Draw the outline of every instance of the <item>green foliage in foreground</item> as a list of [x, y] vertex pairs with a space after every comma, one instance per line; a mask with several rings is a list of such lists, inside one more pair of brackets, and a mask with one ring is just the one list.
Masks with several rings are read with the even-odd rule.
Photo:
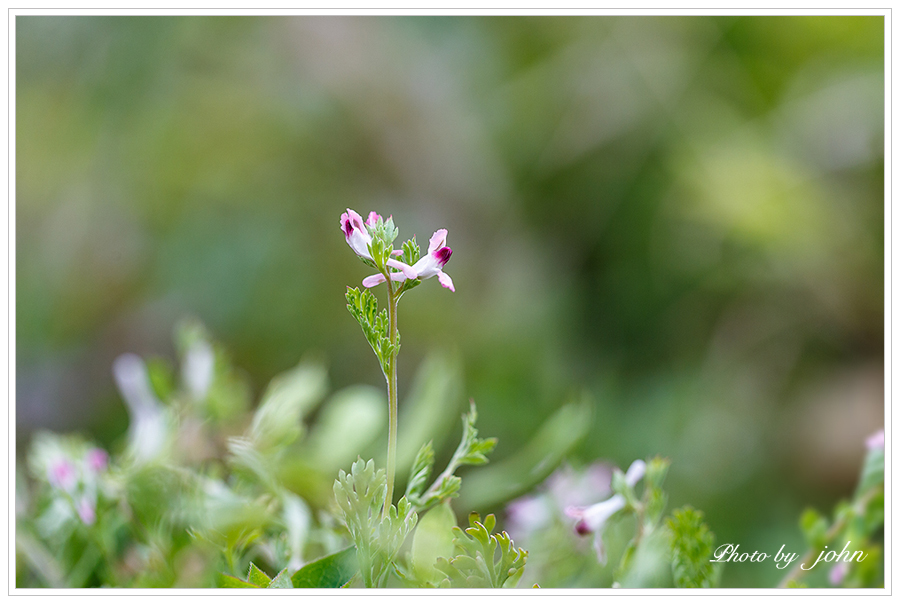
[[688, 506], [673, 512], [667, 524], [672, 534], [672, 572], [676, 586], [686, 588], [711, 587], [716, 584], [718, 578], [716, 569], [722, 568], [711, 562], [714, 550], [714, 536], [703, 521], [703, 514]]
[[[40, 435], [33, 440], [27, 463], [17, 471], [16, 573], [18, 587], [220, 587], [233, 588], [456, 587], [573, 586], [716, 587], [723, 566], [708, 563], [716, 542], [701, 513], [686, 506], [666, 515], [667, 497], [663, 487], [669, 461], [649, 458], [642, 480], [614, 471], [609, 498], [620, 497], [611, 516], [590, 526], [595, 549], [586, 548], [561, 507], [550, 508], [549, 523], [532, 533], [496, 530], [496, 516], [469, 515], [468, 528], [460, 528], [453, 506], [462, 501], [500, 501], [509, 496], [490, 492], [490, 484], [506, 495], [518, 481], [519, 492], [542, 493], [538, 481], [549, 473], [541, 462], [562, 459], [560, 433], [576, 434], [585, 417], [578, 405], [563, 406], [551, 430], [492, 468], [483, 468], [497, 440], [478, 438], [474, 403], [462, 417], [462, 436], [456, 449], [440, 454], [433, 443], [445, 441], [444, 394], [455, 379], [451, 362], [433, 360], [424, 364], [421, 382], [407, 408], [425, 442], [415, 455], [412, 443], [403, 470], [408, 475], [403, 496], [384, 512], [385, 473], [373, 460], [349, 459], [346, 413], [365, 414], [384, 403], [367, 390], [351, 390], [329, 399], [323, 365], [309, 359], [272, 380], [254, 412], [249, 413], [248, 389], [224, 352], [195, 323], [181, 331], [182, 378], [162, 360], [130, 364], [131, 379], [143, 387], [122, 392], [132, 406], [141, 405], [122, 444], [110, 456], [78, 436]], [[852, 500], [838, 504], [831, 518], [809, 509], [800, 521], [812, 555], [850, 541], [867, 556], [863, 561], [817, 573], [798, 572], [799, 562], [785, 572], [783, 586], [883, 586], [883, 554], [878, 538], [884, 519], [884, 448], [871, 447]], [[352, 450], [376, 447], [382, 436], [378, 422], [356, 422]], [[190, 376], [190, 367], [205, 366], [209, 369], [204, 379]], [[434, 476], [435, 458], [449, 459], [444, 470]], [[600, 564], [595, 553], [599, 543], [610, 560]], [[500, 466], [512, 475], [502, 481], [493, 470]], [[318, 422], [308, 420], [321, 404]]]

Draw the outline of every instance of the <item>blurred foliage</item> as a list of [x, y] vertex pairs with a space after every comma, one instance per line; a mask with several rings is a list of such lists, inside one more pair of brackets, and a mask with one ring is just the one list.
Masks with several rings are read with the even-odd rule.
[[[348, 206], [401, 217], [403, 231], [424, 238], [436, 224], [450, 229], [455, 294], [424, 287], [403, 306], [403, 356], [399, 359], [403, 477], [426, 434], [404, 443], [404, 429], [454, 424], [467, 397], [479, 401], [480, 430], [500, 439], [493, 459], [517, 472], [506, 476], [503, 497], [516, 497], [567, 455], [577, 466], [601, 457], [620, 463], [659, 454], [673, 459], [668, 496], [675, 507], [689, 501], [704, 511], [719, 540], [775, 550], [785, 542], [797, 552], [802, 538], [795, 523], [807, 504], [827, 509], [854, 487], [864, 436], [883, 424], [884, 389], [884, 19], [881, 17], [16, 17], [16, 446], [24, 459], [25, 447], [40, 428], [93, 434], [94, 441], [118, 451], [127, 411], [115, 394], [112, 360], [126, 350], [146, 357], [154, 391], [164, 401], [178, 376], [164, 360], [174, 356], [171, 327], [186, 313], [200, 317], [233, 354], [234, 372], [206, 412], [218, 431], [277, 444], [284, 426], [261, 424], [254, 435], [224, 421], [259, 398], [264, 386], [308, 350], [326, 361], [329, 377], [339, 393], [357, 383], [381, 387], [381, 374], [344, 309], [344, 292], [366, 275], [338, 233], [338, 217]], [[358, 455], [380, 455], [379, 389], [346, 391], [355, 413], [370, 413], [329, 468], [320, 460], [283, 466], [276, 480], [295, 491], [313, 494]], [[413, 377], [428, 350], [441, 348], [457, 377], [426, 391]], [[347, 435], [343, 412], [328, 418], [323, 407], [318, 428], [293, 446], [317, 452]], [[780, 578], [766, 565], [734, 565], [722, 576], [722, 586], [772, 585]], [[475, 509], [490, 491], [475, 487], [460, 497]], [[440, 463], [452, 453], [441, 446], [450, 430], [433, 430]], [[445, 403], [405, 409], [403, 403], [446, 395]], [[162, 490], [181, 479], [157, 475], [152, 481]], [[567, 444], [564, 417], [580, 425]], [[531, 463], [548, 446], [546, 468]]]

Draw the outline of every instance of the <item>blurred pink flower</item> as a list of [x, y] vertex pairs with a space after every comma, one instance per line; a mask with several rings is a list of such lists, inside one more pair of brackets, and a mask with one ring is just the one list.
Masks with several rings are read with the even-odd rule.
[[530, 534], [544, 528], [565, 509], [575, 506], [583, 506], [609, 495], [612, 472], [612, 467], [604, 462], [597, 462], [579, 472], [567, 465], [558, 468], [544, 483], [537, 493], [523, 496], [509, 503], [506, 508], [508, 533], [518, 539], [527, 539]]
[[[617, 494], [604, 501], [585, 508], [572, 506], [565, 510], [566, 515], [576, 519], [575, 532], [580, 535], [586, 535], [594, 532], [594, 548], [601, 566], [606, 564], [606, 556], [602, 536], [603, 528], [610, 517], [625, 507], [626, 501], [622, 495]], [[646, 468], [645, 461], [637, 460], [631, 464], [625, 476], [626, 483], [632, 487], [643, 478]]]
[[609, 495], [612, 475], [612, 466], [603, 462], [598, 462], [591, 465], [581, 472], [577, 472], [568, 466], [562, 467], [552, 474], [547, 482], [550, 492], [558, 503], [560, 509], [564, 510], [569, 507], [586, 505], [592, 501], [596, 501]]
[[[359, 214], [348, 208], [346, 212], [341, 215], [341, 228], [348, 244], [358, 256], [367, 260], [374, 261], [369, 250], [372, 241], [372, 237], [366, 225], [372, 226], [382, 217], [371, 211], [365, 224]], [[409, 265], [392, 258], [387, 261], [387, 266], [399, 270], [404, 277], [411, 279], [417, 277], [415, 272]], [[399, 250], [392, 250], [391, 255], [397, 255], [403, 252]], [[363, 281], [364, 287], [372, 287], [365, 283], [372, 278], [370, 277]], [[379, 283], [384, 281], [384, 277], [382, 275]]]
[[77, 509], [78, 514], [80, 518], [85, 525], [92, 525], [96, 519], [96, 513], [94, 505], [87, 497], [83, 497], [79, 502]]
[[108, 460], [108, 455], [105, 450], [94, 447], [87, 452], [85, 459], [87, 468], [94, 473], [98, 474], [107, 468]]
[[866, 445], [869, 450], [876, 449], [884, 449], [885, 445], [885, 437], [884, 430], [882, 429], [873, 434], [867, 438]]
[[509, 503], [506, 508], [507, 516], [507, 526], [509, 534], [520, 540], [524, 538], [529, 534], [544, 527], [552, 518], [552, 506], [545, 495], [537, 495], [533, 496], [523, 496]]
[[51, 485], [55, 487], [60, 488], [65, 491], [71, 491], [75, 486], [77, 481], [76, 468], [68, 459], [60, 459], [52, 463], [48, 471], [48, 479]]
[[838, 586], [842, 585], [849, 569], [849, 564], [846, 562], [839, 562], [833, 566], [829, 574], [829, 582], [834, 586]]

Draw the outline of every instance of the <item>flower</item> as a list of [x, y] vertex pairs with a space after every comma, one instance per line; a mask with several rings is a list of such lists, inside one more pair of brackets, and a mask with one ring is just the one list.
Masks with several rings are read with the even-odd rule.
[[85, 459], [88, 469], [95, 474], [98, 474], [105, 470], [108, 464], [108, 455], [105, 450], [95, 447], [87, 452]]
[[[346, 212], [341, 215], [341, 229], [344, 233], [348, 244], [359, 257], [375, 262], [369, 250], [373, 238], [368, 229], [374, 226], [382, 217], [372, 210], [364, 224], [361, 215], [348, 208]], [[404, 277], [412, 279], [416, 278], [416, 272], [408, 265], [391, 257], [386, 263], [388, 267], [398, 269]], [[402, 250], [392, 250], [391, 255], [401, 254]], [[364, 287], [372, 287], [364, 283]], [[385, 281], [383, 277], [380, 282]]]
[[[452, 249], [446, 246], [447, 229], [438, 229], [432, 236], [429, 242], [428, 253], [417, 261], [410, 269], [415, 273], [412, 277], [406, 272], [390, 274], [393, 281], [402, 281], [407, 278], [416, 278], [422, 280], [435, 276], [443, 287], [455, 292], [452, 278], [441, 270], [452, 254]], [[368, 288], [375, 286], [385, 281], [384, 275], [379, 274], [370, 276], [363, 280], [363, 285]]]
[[116, 358], [113, 364], [113, 374], [120, 393], [126, 404], [129, 415], [129, 447], [139, 462], [144, 462], [159, 456], [164, 452], [170, 432], [165, 409], [153, 391], [145, 364], [141, 358], [131, 353], [126, 353]]
[[205, 399], [214, 379], [215, 371], [215, 354], [211, 345], [203, 339], [199, 339], [190, 345], [185, 355], [182, 367], [182, 379], [192, 397], [197, 400]]
[[885, 437], [884, 430], [882, 429], [868, 437], [866, 441], [866, 445], [869, 450], [878, 449], [884, 449], [885, 445]]
[[531, 496], [523, 496], [509, 503], [506, 508], [507, 518], [507, 532], [518, 540], [526, 537], [534, 532], [543, 528], [552, 520], [552, 504], [546, 494]]
[[531, 534], [548, 526], [561, 511], [571, 507], [583, 505], [609, 495], [612, 467], [603, 462], [597, 462], [579, 472], [567, 465], [558, 468], [544, 483], [538, 493], [523, 496], [509, 503], [506, 508], [507, 518], [507, 532], [518, 540], [527, 540]]
[[48, 480], [51, 485], [66, 491], [70, 491], [75, 487], [78, 480], [76, 469], [74, 465], [67, 459], [58, 459], [51, 464], [48, 473]]
[[849, 565], [845, 560], [834, 565], [829, 573], [829, 582], [834, 586], [840, 586], [843, 582], [849, 570]]
[[82, 497], [77, 507], [77, 511], [80, 518], [85, 525], [92, 525], [96, 519], [96, 512], [95, 507], [91, 500], [87, 497]]
[[[626, 506], [626, 500], [622, 495], [616, 494], [606, 500], [586, 508], [571, 506], [565, 510], [566, 515], [577, 520], [574, 531], [581, 536], [594, 533], [594, 548], [601, 566], [606, 564], [606, 556], [602, 538], [602, 531], [609, 518]], [[625, 481], [631, 488], [643, 478], [646, 468], [645, 461], [637, 460], [631, 464], [625, 476]]]

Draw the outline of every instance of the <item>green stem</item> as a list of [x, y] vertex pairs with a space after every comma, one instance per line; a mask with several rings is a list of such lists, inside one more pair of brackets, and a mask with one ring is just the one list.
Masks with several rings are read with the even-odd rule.
[[398, 297], [388, 273], [387, 278], [390, 341], [395, 351], [392, 355], [390, 362], [390, 373], [388, 377], [388, 393], [389, 415], [387, 463], [387, 489], [383, 511], [383, 517], [387, 517], [392, 503], [396, 464], [398, 399], [397, 390], [397, 355], [395, 347], [397, 342], [398, 329], [397, 324], [397, 307]]

